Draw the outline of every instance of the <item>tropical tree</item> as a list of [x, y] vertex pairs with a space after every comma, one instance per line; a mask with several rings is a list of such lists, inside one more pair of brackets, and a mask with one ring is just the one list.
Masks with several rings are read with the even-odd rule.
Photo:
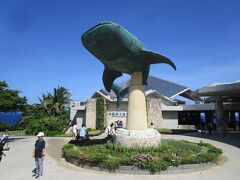
[[69, 107], [70, 99], [71, 94], [70, 94], [66, 88], [57, 86], [59, 87], [55, 88], [53, 94], [47, 92], [47, 94], [42, 94], [42, 96], [43, 97], [39, 98], [40, 102], [40, 107], [46, 115], [51, 115], [55, 116], [63, 114], [64, 110]]
[[0, 81], [0, 112], [23, 112], [25, 109], [27, 105], [27, 101], [26, 97], [20, 97], [20, 92], [19, 90], [15, 90], [9, 89], [9, 87], [6, 81]]

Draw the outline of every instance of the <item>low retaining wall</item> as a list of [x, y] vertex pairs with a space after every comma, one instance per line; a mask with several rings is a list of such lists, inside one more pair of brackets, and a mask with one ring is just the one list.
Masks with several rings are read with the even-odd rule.
[[[105, 169], [98, 167], [91, 163], [86, 162], [82, 162], [82, 161], [74, 157], [69, 157], [64, 159], [68, 160], [67, 161], [75, 165], [80, 167], [97, 171], [111, 172], [123, 174], [129, 174], [146, 175], [153, 174], [148, 170], [142, 170], [134, 166], [121, 166], [117, 169], [114, 171], [110, 171], [107, 169]], [[176, 167], [172, 166], [170, 166], [164, 171], [157, 172], [154, 174], [177, 174], [193, 172], [204, 170], [210, 168], [215, 163], [210, 162], [209, 163], [193, 164], [180, 165]]]

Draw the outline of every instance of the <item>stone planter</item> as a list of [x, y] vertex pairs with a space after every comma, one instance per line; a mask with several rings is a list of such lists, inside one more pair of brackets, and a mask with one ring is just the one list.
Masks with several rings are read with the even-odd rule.
[[143, 131], [122, 129], [120, 128], [121, 129], [117, 129], [116, 134], [115, 140], [115, 144], [118, 145], [128, 147], [146, 147], [157, 146], [161, 144], [161, 136], [159, 132], [157, 130], [153, 129], [148, 129]]

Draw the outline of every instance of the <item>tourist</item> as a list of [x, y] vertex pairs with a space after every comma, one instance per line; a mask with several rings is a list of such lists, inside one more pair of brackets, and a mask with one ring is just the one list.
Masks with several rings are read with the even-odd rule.
[[115, 127], [115, 132], [118, 127], [118, 121], [115, 121], [114, 125]]
[[122, 119], [119, 123], [119, 128], [123, 128], [123, 124]]
[[7, 151], [10, 149], [8, 148], [4, 148], [6, 142], [6, 138], [2, 138], [0, 141], [0, 163], [3, 155], [5, 156], [4, 152], [2, 151]]
[[115, 132], [114, 123], [112, 123], [108, 126], [107, 127], [105, 131], [106, 134], [107, 132], [107, 138], [111, 140], [109, 141], [112, 142], [113, 144], [115, 136]]
[[82, 124], [82, 128], [81, 126], [79, 133], [80, 139], [86, 139], [86, 129], [85, 124]]
[[1, 140], [0, 141], [0, 161], [1, 163], [2, 156], [5, 155], [4, 152], [3, 154], [5, 142]]
[[87, 130], [86, 132], [85, 139], [89, 140], [87, 139], [89, 139], [89, 135]]
[[8, 141], [9, 136], [8, 129], [6, 129], [1, 139], [0, 140], [2, 143], [3, 141], [6, 146], [6, 149], [9, 150]]
[[75, 123], [72, 128], [72, 139], [76, 139], [77, 133], [77, 124]]
[[209, 135], [211, 135], [212, 127], [212, 123], [210, 121], [207, 125], [207, 127]]
[[45, 142], [43, 138], [44, 137], [44, 133], [43, 132], [39, 132], [37, 135], [37, 139], [38, 138], [35, 143], [35, 148], [33, 154], [34, 159], [35, 157], [36, 170], [34, 175], [36, 179], [41, 178], [43, 175], [43, 161], [46, 154], [45, 146]]
[[113, 122], [110, 126], [109, 137], [110, 135], [110, 140], [113, 144], [114, 141], [115, 135], [115, 128]]
[[203, 119], [201, 119], [201, 134], [204, 135], [205, 133], [205, 121], [204, 123]]

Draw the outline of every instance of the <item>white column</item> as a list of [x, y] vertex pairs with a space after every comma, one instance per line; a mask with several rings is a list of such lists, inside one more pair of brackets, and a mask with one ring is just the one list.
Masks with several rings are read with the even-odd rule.
[[145, 95], [144, 86], [142, 83], [142, 72], [134, 72], [131, 76], [131, 83], [129, 89], [128, 108], [127, 125], [127, 129], [130, 130], [146, 130], [147, 128], [147, 123], [146, 104], [146, 100]]

